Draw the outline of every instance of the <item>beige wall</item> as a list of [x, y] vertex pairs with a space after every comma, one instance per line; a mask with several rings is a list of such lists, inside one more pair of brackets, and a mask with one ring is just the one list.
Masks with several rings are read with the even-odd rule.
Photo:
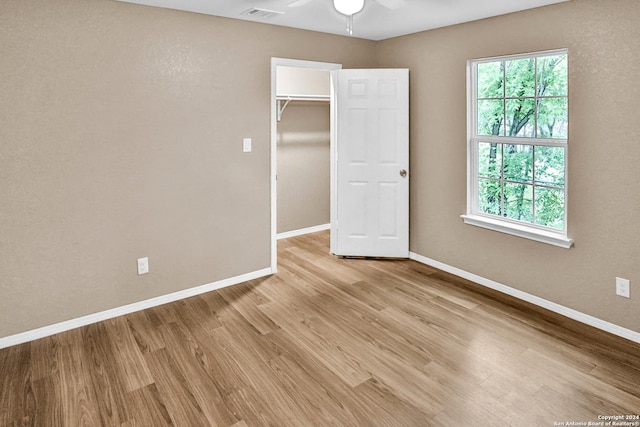
[[[1, 0], [0, 9], [0, 337], [269, 267], [270, 259], [269, 139], [270, 135], [270, 60], [272, 56], [340, 63], [347, 67], [371, 67], [375, 58], [375, 42], [103, 0]], [[150, 275], [136, 275], [136, 259], [145, 256], [150, 257]], [[253, 137], [253, 152], [245, 155], [242, 151], [242, 137]]]
[[[379, 63], [389, 67], [408, 67], [411, 71], [411, 249], [419, 254], [636, 331], [640, 331], [640, 201], [640, 127], [639, 123], [640, 75], [637, 58], [640, 51], [640, 6], [636, 0], [575, 0], [566, 3], [384, 41], [377, 45]], [[465, 67], [467, 59], [565, 47], [569, 49], [569, 93], [568, 235], [575, 239], [575, 247], [567, 250], [463, 224], [459, 217], [466, 209], [466, 109]], [[615, 276], [631, 279], [631, 300], [615, 296]]]
[[305, 95], [330, 96], [331, 83], [329, 70], [284, 66], [278, 66], [276, 74], [276, 93], [279, 95]]
[[278, 125], [277, 175], [277, 203], [278, 211], [277, 232], [281, 233], [330, 223], [330, 107], [328, 102], [307, 102], [297, 101], [289, 104]]
[[[270, 56], [340, 63], [346, 67], [408, 67], [411, 71], [411, 249], [415, 252], [636, 331], [640, 331], [640, 222], [638, 118], [639, 72], [635, 61], [640, 47], [640, 7], [633, 0], [581, 0], [376, 43], [349, 38], [102, 0], [1, 0], [0, 5], [0, 321], [0, 337], [268, 267], [269, 263], [269, 109]], [[468, 58], [568, 47], [570, 56], [569, 235], [577, 241], [574, 249], [566, 250], [466, 225], [459, 217], [466, 207], [466, 156], [465, 65]], [[614, 276], [631, 278], [631, 300], [614, 296]], [[151, 274], [136, 276], [135, 258], [150, 256]], [[242, 154], [242, 137], [254, 138], [254, 152]]]

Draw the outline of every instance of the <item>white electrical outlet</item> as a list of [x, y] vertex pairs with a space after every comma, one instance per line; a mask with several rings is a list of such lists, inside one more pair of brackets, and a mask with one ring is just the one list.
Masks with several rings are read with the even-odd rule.
[[616, 294], [623, 297], [630, 298], [630, 281], [627, 279], [616, 277]]
[[138, 275], [140, 275], [145, 274], [149, 272], [149, 262], [148, 257], [143, 257], [145, 258], [139, 258], [137, 261], [137, 265]]

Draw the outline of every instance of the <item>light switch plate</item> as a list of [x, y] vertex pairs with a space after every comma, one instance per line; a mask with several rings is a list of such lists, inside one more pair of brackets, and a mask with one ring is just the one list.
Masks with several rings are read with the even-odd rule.
[[252, 150], [252, 139], [250, 138], [244, 138], [243, 141], [243, 152], [251, 152]]

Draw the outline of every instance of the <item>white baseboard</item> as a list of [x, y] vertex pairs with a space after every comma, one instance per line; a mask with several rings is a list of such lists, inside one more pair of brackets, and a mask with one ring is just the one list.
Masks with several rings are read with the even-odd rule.
[[417, 261], [463, 278], [492, 289], [514, 297], [580, 322], [635, 342], [640, 344], [640, 333], [614, 324], [544, 299], [510, 287], [474, 274], [423, 256], [410, 251], [410, 258]]
[[277, 234], [276, 239], [278, 240], [302, 235], [330, 229], [330, 224], [324, 224], [322, 225], [314, 226], [296, 230], [294, 230]]
[[20, 344], [63, 332], [83, 326], [139, 311], [194, 296], [272, 274], [271, 267], [259, 270], [230, 278], [168, 294], [119, 307], [65, 321], [17, 334], [0, 338], [0, 349]]
[[[143, 310], [240, 283], [273, 274], [270, 267], [230, 278], [168, 294], [108, 310], [61, 322], [10, 336], [0, 338], [0, 349], [24, 343], [56, 334], [101, 321]], [[640, 344], [640, 333], [628, 329], [544, 299], [451, 266], [410, 251], [410, 259], [417, 261], [474, 282], [478, 284], [514, 297], [591, 326]], [[328, 225], [307, 228], [314, 230], [292, 235], [288, 237], [329, 229]]]

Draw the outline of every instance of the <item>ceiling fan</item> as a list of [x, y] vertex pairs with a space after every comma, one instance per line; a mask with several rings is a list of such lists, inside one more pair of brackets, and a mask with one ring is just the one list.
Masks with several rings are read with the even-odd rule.
[[[353, 34], [353, 15], [360, 12], [364, 7], [365, 0], [333, 0], [333, 4], [335, 9], [347, 17], [347, 25], [346, 30], [349, 34]], [[405, 5], [406, 0], [372, 0], [387, 8], [393, 10], [397, 9]], [[314, 0], [295, 0], [287, 5], [290, 7], [298, 7], [303, 6]]]

